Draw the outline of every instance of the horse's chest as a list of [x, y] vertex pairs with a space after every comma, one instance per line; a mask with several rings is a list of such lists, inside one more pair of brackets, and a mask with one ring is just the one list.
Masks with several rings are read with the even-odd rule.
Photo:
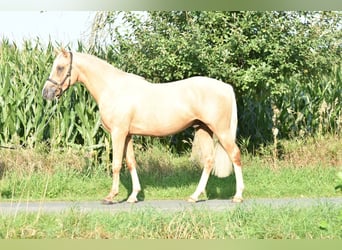
[[104, 127], [107, 131], [111, 132], [114, 127], [122, 126], [122, 124], [126, 124], [129, 122], [132, 111], [132, 108], [128, 108], [127, 106], [121, 106], [122, 102], [120, 103], [114, 102], [112, 103], [99, 105], [99, 109], [102, 123]]

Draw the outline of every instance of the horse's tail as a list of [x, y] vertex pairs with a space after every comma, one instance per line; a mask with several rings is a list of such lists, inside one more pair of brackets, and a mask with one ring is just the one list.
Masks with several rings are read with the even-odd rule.
[[225, 150], [219, 142], [217, 142], [215, 146], [214, 159], [214, 163], [212, 173], [216, 176], [220, 178], [223, 178], [229, 176], [232, 172], [233, 171], [232, 162], [229, 157]]
[[[214, 160], [213, 171], [212, 169], [213, 174], [220, 178], [223, 178], [228, 176], [232, 173], [233, 169], [232, 162], [228, 154], [222, 146], [220, 142], [217, 140], [215, 140]], [[229, 127], [229, 134], [230, 140], [232, 140], [235, 142], [236, 138], [237, 124], [238, 121], [237, 116], [237, 106], [234, 92], [232, 89], [231, 102], [231, 117]]]

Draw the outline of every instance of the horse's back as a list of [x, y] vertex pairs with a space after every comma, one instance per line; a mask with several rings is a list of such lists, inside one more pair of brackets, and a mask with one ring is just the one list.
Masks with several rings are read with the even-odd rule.
[[195, 95], [199, 100], [203, 104], [213, 104], [213, 106], [216, 102], [229, 101], [233, 98], [235, 102], [233, 87], [231, 85], [215, 79], [207, 77], [197, 76], [188, 79], [177, 81], [179, 82], [174, 82], [174, 85], [179, 85], [180, 91]]
[[169, 112], [173, 111], [174, 114], [181, 113], [178, 115], [188, 115], [201, 120], [205, 118], [206, 122], [217, 114], [228, 115], [224, 112], [228, 112], [231, 108], [232, 103], [235, 102], [235, 95], [232, 86], [221, 81], [207, 77], [197, 76], [186, 79], [168, 83], [156, 84], [153, 85], [156, 91], [151, 97], [153, 103], [155, 99], [155, 105], [153, 110], [162, 109], [169, 105]]
[[202, 76], [195, 76], [189, 78], [172, 82], [168, 83], [164, 83], [164, 84], [177, 85], [182, 86], [180, 85], [189, 86], [196, 88], [200, 87], [221, 89], [226, 89], [231, 88], [231, 85], [228, 84], [216, 79], [208, 77]]
[[166, 83], [152, 84], [153, 88], [162, 95], [165, 94], [169, 95], [174, 93], [177, 95], [197, 95], [206, 98], [204, 97], [210, 98], [219, 96], [223, 95], [228, 97], [233, 93], [233, 89], [231, 85], [215, 79], [207, 77], [199, 76], [195, 76], [187, 79]]

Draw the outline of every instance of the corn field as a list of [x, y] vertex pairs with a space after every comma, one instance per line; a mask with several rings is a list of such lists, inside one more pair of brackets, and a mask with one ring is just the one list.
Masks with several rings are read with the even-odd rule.
[[298, 76], [287, 78], [283, 84], [283, 88], [282, 93], [264, 98], [260, 98], [256, 95], [242, 97], [238, 103], [239, 109], [239, 127], [240, 133], [246, 138], [250, 137], [252, 144], [265, 143], [273, 140], [274, 135], [272, 131], [276, 128], [278, 138], [286, 138], [290, 139], [300, 137], [329, 134], [341, 134], [342, 128], [342, 70], [341, 65], [334, 65], [330, 74], [326, 75], [322, 75], [319, 79], [302, 79]]
[[19, 145], [26, 146], [33, 146], [38, 142], [44, 142], [52, 146], [62, 147], [72, 145], [87, 145], [90, 147], [101, 147], [105, 137], [104, 131], [100, 127], [100, 120], [96, 104], [88, 93], [86, 89], [79, 85], [76, 85], [63, 95], [59, 101], [52, 102], [44, 101], [41, 95], [42, 88], [50, 72], [55, 55], [54, 48], [50, 43], [45, 49], [38, 42], [34, 45], [31, 41], [26, 41], [22, 49], [18, 50], [15, 45], [11, 44], [4, 40], [0, 45], [0, 139], [0, 145], [10, 147]]
[[[24, 146], [33, 147], [38, 143], [45, 143], [52, 147], [80, 146], [93, 149], [103, 148], [108, 145], [107, 136], [102, 128], [97, 106], [85, 88], [79, 84], [75, 85], [65, 93], [59, 101], [51, 102], [43, 100], [41, 93], [43, 85], [49, 74], [55, 56], [53, 44], [44, 47], [38, 42], [26, 41], [20, 50], [13, 44], [4, 39], [0, 43], [0, 143], [2, 147]], [[264, 132], [259, 135], [264, 140], [272, 138], [272, 129], [277, 128], [281, 137], [293, 137], [329, 133], [335, 133], [340, 134], [342, 124], [342, 93], [341, 66], [334, 66], [333, 73], [311, 82], [300, 82], [299, 78], [294, 77], [289, 79], [284, 84], [286, 89], [285, 94], [272, 99], [272, 103], [259, 103], [250, 101], [249, 97], [243, 100], [244, 106], [239, 108], [239, 126], [246, 131], [250, 128], [250, 133], [254, 133], [255, 120], [263, 121]], [[138, 142], [144, 139], [136, 137]], [[81, 43], [78, 50], [82, 50]], [[176, 141], [182, 142], [181, 138]], [[165, 143], [171, 140], [164, 140]], [[265, 119], [260, 119], [261, 115]]]

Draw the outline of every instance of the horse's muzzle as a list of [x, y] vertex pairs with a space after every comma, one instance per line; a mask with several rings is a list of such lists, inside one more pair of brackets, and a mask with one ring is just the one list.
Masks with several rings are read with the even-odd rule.
[[44, 86], [43, 90], [42, 91], [42, 95], [44, 99], [48, 100], [52, 100], [56, 98], [59, 98], [61, 94], [59, 89], [54, 86]]

